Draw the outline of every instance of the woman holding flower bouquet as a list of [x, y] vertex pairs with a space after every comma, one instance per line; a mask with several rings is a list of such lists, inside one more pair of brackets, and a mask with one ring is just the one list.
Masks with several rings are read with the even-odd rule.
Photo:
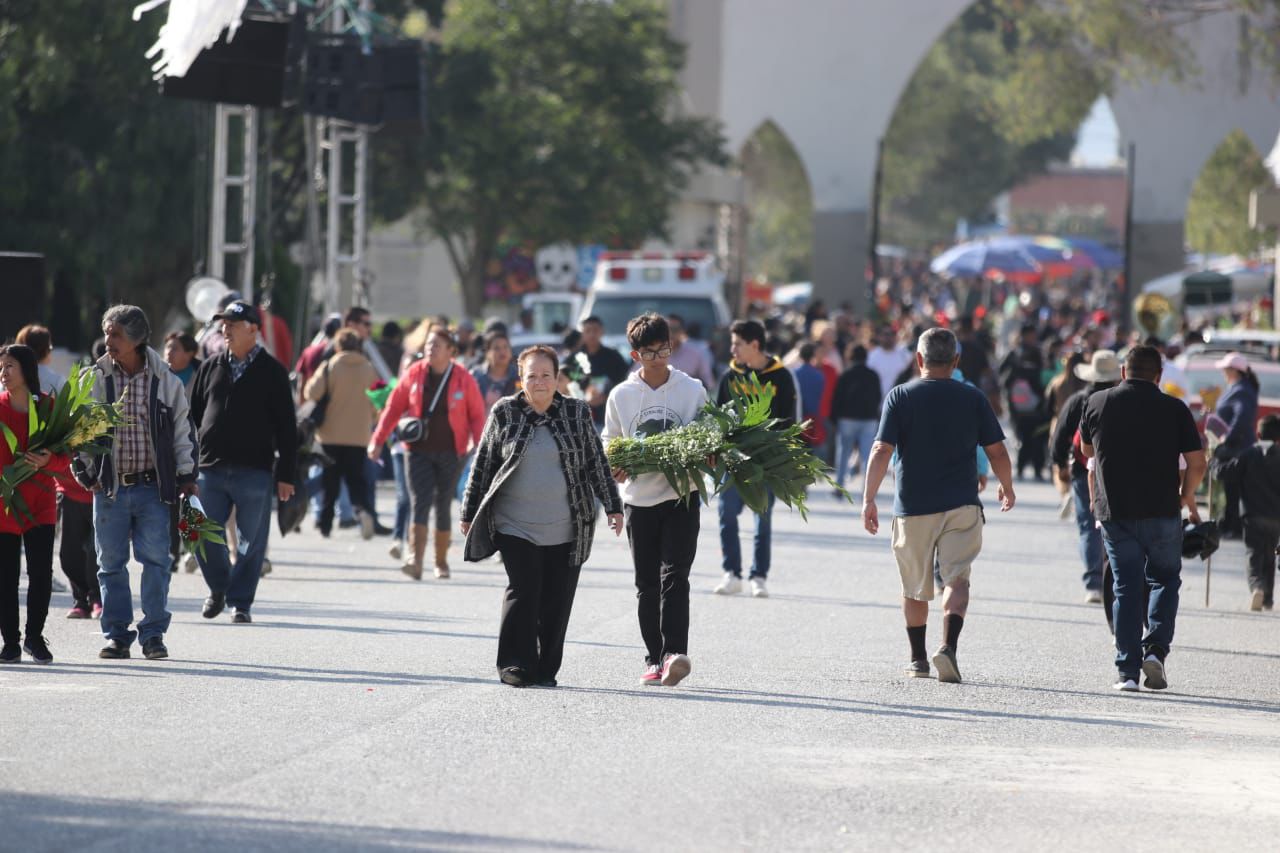
[[[8, 503], [0, 509], [0, 633], [4, 641], [0, 653], [0, 663], [17, 663], [24, 650], [36, 663], [52, 663], [52, 655], [42, 634], [48, 613], [52, 589], [53, 550], [57, 515], [53, 477], [68, 472], [70, 460], [63, 454], [54, 455], [46, 451], [24, 452], [29, 443], [29, 429], [34, 420], [32, 409], [41, 397], [37, 359], [30, 348], [19, 344], [0, 348], [0, 382], [5, 389], [0, 395], [0, 420], [5, 438], [0, 444], [0, 469], [8, 474], [13, 463], [24, 460], [36, 470], [36, 475], [17, 486], [16, 493], [25, 503], [24, 508]], [[19, 591], [20, 555], [25, 550], [29, 580], [25, 640], [19, 630]]]

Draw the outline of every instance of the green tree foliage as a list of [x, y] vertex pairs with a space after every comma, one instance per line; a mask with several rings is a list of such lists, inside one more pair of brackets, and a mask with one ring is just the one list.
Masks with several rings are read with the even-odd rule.
[[1061, 17], [1043, 13], [1038, 5], [1002, 0], [982, 0], [964, 13], [934, 45], [907, 86], [886, 135], [883, 169], [883, 241], [919, 246], [948, 240], [958, 218], [981, 219], [995, 196], [1043, 169], [1051, 160], [1067, 158], [1075, 143], [1075, 130], [1105, 86], [1105, 76], [1083, 63]]
[[810, 280], [811, 249], [813, 241], [812, 194], [808, 178], [794, 147], [775, 124], [768, 122], [760, 127], [746, 143], [740, 158], [743, 173], [748, 185], [748, 205], [749, 215], [747, 239], [748, 275], [761, 275], [773, 282]]
[[130, 5], [86, 0], [0, 0], [0, 249], [42, 252], [60, 304], [73, 306], [55, 333], [61, 343], [73, 343], [97, 324], [95, 314], [107, 300], [138, 302], [158, 320], [181, 295], [181, 285], [191, 274], [194, 121], [196, 105], [160, 98], [144, 53], [154, 41], [161, 21], [158, 15], [140, 24], [130, 20]]
[[1251, 228], [1248, 223], [1249, 192], [1272, 182], [1272, 177], [1261, 156], [1245, 133], [1238, 129], [1232, 131], [1213, 152], [1193, 186], [1187, 209], [1186, 222], [1186, 241], [1193, 250], [1204, 253], [1249, 254], [1266, 245], [1274, 245], [1276, 240], [1275, 229], [1259, 230]]
[[460, 0], [449, 5], [432, 102], [433, 116], [426, 145], [410, 140], [389, 142], [377, 159], [374, 196], [392, 183], [400, 186], [378, 204], [381, 216], [391, 218], [423, 202], [426, 228], [445, 241], [462, 288], [467, 312], [481, 312], [483, 270], [503, 236], [541, 243], [562, 240], [629, 246], [665, 231], [669, 207], [699, 164], [726, 162], [720, 130], [712, 121], [675, 112], [684, 49], [669, 36], [665, 5], [655, 0]]

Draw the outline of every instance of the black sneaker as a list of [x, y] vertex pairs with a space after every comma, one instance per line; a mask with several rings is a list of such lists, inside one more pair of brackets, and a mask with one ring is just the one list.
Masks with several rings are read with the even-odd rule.
[[0, 650], [0, 663], [17, 663], [21, 661], [21, 656], [22, 652], [20, 644], [16, 643], [5, 643]]
[[355, 518], [348, 520], [339, 520], [337, 527], [342, 530], [351, 529], [356, 527], [361, 523]]
[[233, 619], [232, 618], [233, 623], [246, 624], [252, 623], [252, 619], [249, 610], [236, 608], [234, 612]]
[[1163, 661], [1154, 653], [1148, 653], [1144, 659], [1142, 665], [1142, 672], [1145, 677], [1144, 684], [1149, 690], [1162, 690], [1168, 687], [1167, 677]]
[[558, 686], [558, 681], [554, 678], [542, 678], [537, 682], [537, 686], [547, 688], [554, 688]]
[[37, 664], [48, 664], [53, 662], [53, 657], [45, 639], [40, 636], [27, 638], [23, 645], [23, 649]]
[[202, 611], [202, 616], [207, 619], [212, 619], [219, 615], [223, 610], [225, 606], [225, 594], [211, 593], [209, 597], [205, 600]]
[[160, 636], [150, 638], [142, 643], [142, 650], [145, 658], [152, 660], [165, 659], [169, 656], [168, 651]]
[[99, 658], [106, 659], [126, 659], [130, 658], [130, 644], [120, 640], [112, 640], [99, 651]]
[[939, 682], [950, 683], [961, 683], [961, 676], [959, 671], [955, 653], [949, 646], [942, 645], [934, 655], [932, 659], [933, 666], [937, 671], [937, 678]]
[[925, 659], [911, 660], [904, 668], [904, 673], [907, 677], [916, 678], [927, 678], [931, 677], [930, 663]]
[[528, 671], [520, 667], [508, 667], [501, 670], [499, 674], [501, 682], [514, 687], [526, 687], [535, 683]]

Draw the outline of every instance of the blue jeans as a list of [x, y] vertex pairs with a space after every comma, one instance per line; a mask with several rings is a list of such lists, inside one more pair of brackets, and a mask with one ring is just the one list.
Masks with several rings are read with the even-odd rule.
[[[1103, 540], [1114, 576], [1115, 602], [1113, 606], [1117, 669], [1121, 674], [1135, 678], [1140, 670], [1145, 650], [1164, 658], [1171, 646], [1179, 600], [1182, 537], [1180, 520], [1176, 518], [1155, 518], [1129, 521], [1103, 522]], [[1147, 630], [1144, 637], [1142, 603], [1144, 587], [1151, 588], [1146, 617]]]
[[402, 541], [406, 538], [411, 509], [411, 500], [407, 477], [407, 468], [404, 453], [391, 453], [396, 490], [396, 504], [393, 537], [393, 541], [398, 542]]
[[1103, 582], [1103, 558], [1104, 554], [1101, 534], [1096, 525], [1096, 520], [1090, 507], [1087, 475], [1073, 476], [1071, 483], [1079, 541], [1079, 551], [1084, 567], [1082, 579], [1087, 590], [1101, 590]]
[[274, 478], [271, 472], [242, 466], [220, 465], [201, 470], [199, 478], [200, 499], [210, 520], [225, 525], [233, 506], [236, 510], [239, 537], [238, 558], [233, 568], [226, 545], [206, 544], [200, 567], [211, 593], [225, 595], [227, 604], [236, 609], [247, 610], [253, 605], [270, 528]]
[[837, 422], [835, 464], [835, 479], [842, 488], [849, 473], [849, 461], [855, 447], [859, 453], [860, 464], [864, 473], [870, 456], [878, 426], [878, 420], [858, 420], [841, 418]]
[[[741, 579], [742, 573], [738, 518], [745, 505], [737, 489], [729, 485], [720, 495], [719, 509], [720, 536], [722, 548], [722, 564], [724, 571]], [[755, 515], [753, 562], [749, 577], [767, 579], [771, 561], [771, 515], [775, 500], [774, 494], [770, 492], [765, 513]]]
[[[165, 635], [172, 617], [166, 608], [173, 556], [170, 550], [170, 507], [161, 500], [157, 485], [119, 486], [113, 499], [100, 493], [93, 496], [93, 514], [99, 581], [103, 610], [100, 621], [104, 637], [130, 646], [136, 638], [142, 642]], [[132, 599], [128, 570], [131, 545], [135, 558], [142, 564], [141, 601], [143, 616], [135, 631], [129, 628], [133, 620]]]

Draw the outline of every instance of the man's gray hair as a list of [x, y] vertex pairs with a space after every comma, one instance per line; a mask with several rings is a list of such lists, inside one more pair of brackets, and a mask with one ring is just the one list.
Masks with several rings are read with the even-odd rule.
[[955, 334], [946, 328], [936, 327], [928, 330], [923, 333], [918, 342], [917, 351], [922, 357], [926, 365], [939, 366], [952, 364], [956, 358], [958, 346]]
[[101, 326], [104, 333], [109, 325], [116, 325], [120, 327], [131, 342], [143, 347], [149, 341], [151, 334], [151, 328], [146, 315], [141, 308], [131, 305], [116, 305], [108, 309], [103, 316]]

